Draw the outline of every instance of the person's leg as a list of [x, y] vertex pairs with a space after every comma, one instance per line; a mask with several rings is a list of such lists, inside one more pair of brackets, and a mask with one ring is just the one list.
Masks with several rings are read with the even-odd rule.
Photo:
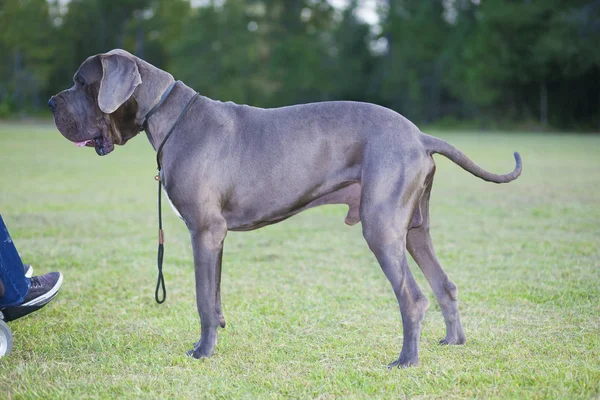
[[38, 310], [44, 306], [55, 297], [62, 283], [62, 274], [58, 272], [53, 272], [40, 276], [30, 277], [34, 269], [29, 265], [23, 265], [19, 255], [0, 215], [0, 282], [4, 289], [0, 297], [0, 320], [10, 321], [21, 317]]
[[21, 304], [27, 295], [29, 290], [30, 285], [29, 280], [25, 276], [23, 264], [6, 226], [0, 214], [0, 278], [4, 287], [4, 296], [0, 297], [0, 309]]

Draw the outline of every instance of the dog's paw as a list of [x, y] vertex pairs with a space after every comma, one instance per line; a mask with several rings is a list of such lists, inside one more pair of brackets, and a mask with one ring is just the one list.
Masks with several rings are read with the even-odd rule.
[[466, 337], [463, 335], [459, 336], [447, 336], [438, 343], [441, 345], [462, 345], [466, 343]]
[[198, 359], [211, 357], [214, 353], [214, 350], [209, 350], [203, 349], [199, 347], [192, 350], [190, 350], [186, 352], [187, 356], [194, 357], [192, 358]]
[[395, 361], [389, 364], [388, 365], [388, 369], [390, 370], [394, 368], [394, 367], [401, 368], [405, 368], [413, 366], [417, 366], [419, 364], [419, 360], [418, 355], [410, 356], [406, 356], [401, 354], [399, 358]]
[[215, 337], [214, 345], [210, 346], [204, 345], [202, 340], [200, 340], [194, 344], [194, 349], [186, 352], [187, 355], [197, 359], [211, 357], [214, 353], [217, 341]]

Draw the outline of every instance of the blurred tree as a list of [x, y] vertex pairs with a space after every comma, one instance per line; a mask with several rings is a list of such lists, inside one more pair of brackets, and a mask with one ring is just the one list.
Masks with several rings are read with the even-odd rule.
[[387, 14], [384, 18], [382, 37], [387, 40], [387, 53], [380, 60], [378, 73], [383, 76], [381, 90], [382, 100], [391, 107], [401, 112], [411, 120], [430, 122], [441, 118], [442, 100], [446, 93], [443, 84], [443, 72], [448, 66], [448, 43], [451, 39], [451, 26], [444, 18], [445, 10], [441, 0], [389, 0]]
[[53, 77], [53, 86], [57, 87], [64, 86], [71, 78], [78, 65], [84, 60], [91, 55], [108, 51], [114, 48], [124, 48], [132, 52], [139, 51], [143, 53], [144, 49], [144, 38], [136, 38], [137, 31], [133, 33], [133, 40], [129, 40], [128, 34], [132, 35], [128, 29], [133, 25], [144, 26], [136, 18], [142, 18], [144, 13], [150, 10], [151, 0], [71, 0], [68, 4], [67, 12], [62, 15], [56, 34], [59, 39], [56, 45], [56, 52], [60, 57], [56, 62], [55, 73]]
[[170, 69], [171, 60], [169, 49], [172, 44], [180, 41], [184, 33], [186, 22], [190, 17], [192, 9], [188, 0], [153, 0], [151, 10], [146, 14], [150, 17], [139, 22], [145, 26], [144, 32], [145, 34], [146, 46], [144, 54], [146, 60], [160, 68], [165, 69]]
[[331, 69], [338, 50], [333, 35], [333, 9], [326, 0], [264, 0], [265, 12], [262, 22], [265, 27], [263, 32], [269, 50], [268, 73], [275, 88], [274, 99], [266, 104], [276, 106], [292, 104], [298, 102], [307, 102], [331, 99], [333, 89], [330, 84], [333, 71]]
[[292, 1], [272, 0], [266, 1], [230, 0], [224, 3], [212, 2], [209, 6], [196, 9], [194, 15], [187, 20], [182, 40], [171, 45], [172, 65], [173, 73], [210, 97], [263, 106], [273, 106], [325, 99], [333, 96], [334, 88], [330, 85], [333, 65], [332, 20], [329, 15], [333, 9], [324, 1], [313, 1], [308, 4], [302, 0]]
[[47, 86], [47, 82], [53, 67], [53, 49], [51, 38], [53, 27], [51, 23], [48, 4], [45, 0], [25, 0], [17, 1], [1, 0], [0, 8], [0, 50], [3, 55], [0, 61], [0, 103], [7, 109], [23, 110], [31, 106], [38, 107], [43, 102], [42, 95]]
[[181, 39], [167, 44], [171, 56], [170, 69], [173, 74], [205, 95], [218, 99], [255, 103], [264, 98], [263, 94], [268, 92], [268, 82], [262, 82], [260, 68], [265, 49], [258, 32], [259, 26], [250, 16], [244, 0], [231, 0], [224, 4], [212, 2], [209, 6], [195, 9], [193, 14], [183, 21], [184, 28]]
[[327, 89], [330, 99], [352, 100], [359, 101], [378, 101], [375, 91], [371, 83], [374, 72], [376, 60], [370, 49], [370, 44], [373, 39], [369, 25], [357, 19], [358, 5], [357, 0], [353, 0], [340, 16], [341, 20], [332, 27], [333, 35], [327, 49], [328, 76], [319, 86]]
[[[506, 118], [520, 120], [538, 116], [541, 125], [546, 126], [550, 120], [555, 125], [563, 126], [577, 124], [578, 115], [589, 120], [598, 117], [598, 97], [590, 94], [578, 93], [571, 89], [586, 91], [585, 85], [592, 84], [591, 91], [599, 90], [598, 82], [600, 65], [598, 51], [591, 50], [600, 43], [599, 29], [585, 29], [585, 22], [593, 21], [592, 12], [595, 4], [596, 19], [600, 6], [599, 2], [581, 1], [564, 2], [560, 0], [506, 2], [499, 0], [486, 0], [479, 6], [470, 6], [475, 9], [476, 24], [469, 24], [469, 34], [464, 37], [465, 41], [454, 68], [455, 77], [462, 83], [457, 90], [462, 89], [466, 100], [486, 107], [494, 119]], [[584, 105], [579, 99], [592, 104]], [[473, 11], [468, 9], [462, 11], [468, 13]]]

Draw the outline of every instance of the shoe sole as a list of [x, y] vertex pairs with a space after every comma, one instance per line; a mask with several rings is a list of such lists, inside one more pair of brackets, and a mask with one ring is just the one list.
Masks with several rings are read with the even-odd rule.
[[20, 318], [39, 310], [49, 303], [47, 303], [37, 306], [19, 306], [6, 308], [1, 311], [4, 315], [4, 321], [9, 322]]
[[34, 299], [29, 302], [19, 305], [21, 306], [36, 306], [43, 305], [49, 302], [55, 296], [59, 289], [62, 284], [63, 278], [62, 273], [59, 273], [59, 278], [55, 285], [47, 292], [40, 296]]

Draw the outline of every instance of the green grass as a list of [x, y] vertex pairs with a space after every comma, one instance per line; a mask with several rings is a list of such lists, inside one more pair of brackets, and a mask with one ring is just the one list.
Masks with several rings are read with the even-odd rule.
[[464, 346], [438, 346], [445, 332], [442, 316], [427, 283], [413, 262], [413, 273], [432, 304], [423, 324], [420, 367], [388, 371], [385, 365], [397, 357], [403, 340], [399, 312], [392, 290], [362, 238], [360, 226], [348, 227], [343, 223], [346, 207], [329, 206], [307, 211], [283, 223], [247, 233], [229, 233], [225, 246], [222, 295], [227, 328], [221, 331], [215, 357], [200, 361], [184, 356], [200, 334], [195, 302], [191, 248], [185, 225], [165, 206], [167, 304], [154, 304], [156, 276], [156, 192], [154, 152], [143, 135], [103, 159], [91, 149], [77, 149], [49, 125], [0, 125], [0, 210], [25, 261], [34, 264], [37, 274], [60, 269], [66, 277], [59, 296], [45, 309], [10, 324], [16, 341], [11, 355], [0, 360], [0, 398], [338, 398], [600, 398], [600, 136], [483, 133], [443, 133], [444, 137], [490, 171], [507, 172], [513, 168], [512, 151], [520, 150], [524, 164], [523, 176], [509, 185], [492, 185], [473, 177], [441, 156], [436, 157], [438, 169], [432, 197], [432, 232], [440, 260], [460, 291], [460, 308], [468, 343]]

